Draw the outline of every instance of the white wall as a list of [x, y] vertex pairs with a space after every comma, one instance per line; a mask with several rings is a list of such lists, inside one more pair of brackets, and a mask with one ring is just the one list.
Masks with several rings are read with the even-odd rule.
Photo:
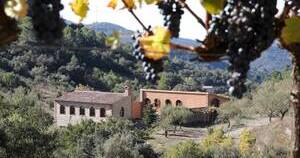
[[[104, 121], [105, 120], [109, 117], [112, 116], [112, 105], [104, 105], [96, 104], [78, 103], [66, 102], [62, 104], [65, 106], [65, 114], [60, 114], [60, 104], [56, 102], [55, 105], [55, 112], [54, 112], [56, 116], [55, 115], [56, 124], [59, 126], [66, 126], [69, 124], [75, 124], [80, 122], [85, 119], [88, 120], [90, 119], [96, 122]], [[90, 107], [94, 107], [95, 109], [95, 116], [93, 117], [89, 116], [89, 109]], [[106, 110], [106, 117], [100, 117], [100, 108], [105, 108]], [[79, 115], [79, 111], [81, 106], [85, 108], [85, 115]], [[75, 115], [70, 115], [70, 106], [74, 106], [75, 108]]]

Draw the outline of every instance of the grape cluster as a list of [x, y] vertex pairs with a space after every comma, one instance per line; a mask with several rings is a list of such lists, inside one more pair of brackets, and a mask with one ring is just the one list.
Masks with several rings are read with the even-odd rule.
[[298, 0], [285, 0], [289, 6], [290, 6], [293, 11], [299, 15], [300, 15], [300, 1]]
[[63, 9], [63, 5], [61, 4], [61, 0], [32, 0], [30, 7], [31, 7], [31, 13], [33, 25], [37, 38], [44, 41], [48, 42], [52, 42], [62, 37], [63, 36], [64, 20], [60, 18], [60, 16], [59, 12]]
[[225, 43], [227, 45], [226, 54], [230, 57], [229, 61], [231, 65], [230, 65], [229, 69], [232, 73], [232, 78], [228, 81], [229, 89], [229, 93], [236, 97], [241, 98], [246, 91], [245, 82], [247, 78], [247, 73], [250, 68], [250, 63], [261, 55], [261, 52], [268, 48], [272, 43], [276, 37], [275, 32], [275, 19], [274, 17], [277, 12], [276, 5], [276, 1], [270, 0], [228, 0], [223, 12], [221, 12], [219, 17], [214, 17], [211, 22], [211, 25], [209, 31], [209, 35], [215, 36], [219, 37], [221, 42]]
[[138, 31], [132, 36], [133, 41], [134, 39], [133, 46], [133, 54], [135, 57], [137, 59], [142, 61], [143, 70], [145, 73], [145, 79], [152, 82], [157, 82], [155, 81], [159, 79], [158, 73], [163, 71], [163, 59], [158, 60], [154, 60], [146, 57], [145, 54], [145, 52], [141, 47], [140, 43], [139, 38], [141, 38], [143, 33], [142, 33]]
[[184, 13], [182, 6], [179, 1], [180, 0], [163, 0], [158, 3], [158, 7], [161, 11], [161, 13], [164, 17], [164, 26], [168, 27], [172, 34], [172, 37], [179, 37], [180, 27], [180, 22], [181, 18]]

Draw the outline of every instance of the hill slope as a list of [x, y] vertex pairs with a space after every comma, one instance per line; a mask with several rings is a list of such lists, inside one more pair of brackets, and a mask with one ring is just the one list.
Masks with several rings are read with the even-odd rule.
[[[250, 76], [256, 76], [258, 72], [258, 74], [270, 74], [275, 71], [281, 71], [285, 69], [291, 65], [291, 59], [289, 55], [285, 50], [281, 49], [275, 44], [273, 44], [270, 48], [265, 51], [260, 58], [255, 61], [251, 64]], [[121, 26], [109, 23], [95, 23], [88, 26], [88, 27], [98, 32], [103, 32], [107, 34], [111, 34], [111, 32], [115, 30], [121, 32], [122, 38], [123, 41], [127, 42], [131, 42], [130, 37], [133, 32], [133, 31], [127, 29]], [[202, 67], [206, 67], [210, 69], [226, 69], [229, 64], [225, 60], [220, 62], [206, 63], [194, 62], [199, 65], [198, 66]], [[179, 53], [181, 52], [177, 50], [171, 52], [171, 56], [172, 58], [176, 57], [178, 59], [185, 60], [185, 61], [195, 57], [194, 55], [183, 53]], [[179, 38], [172, 41], [176, 43], [181, 43], [189, 45], [195, 45], [198, 43], [194, 41], [189, 39], [185, 39]]]

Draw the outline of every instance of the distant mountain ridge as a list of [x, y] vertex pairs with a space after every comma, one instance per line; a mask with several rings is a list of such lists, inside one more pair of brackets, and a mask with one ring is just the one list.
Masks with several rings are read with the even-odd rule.
[[[258, 73], [269, 74], [275, 71], [281, 71], [285, 69], [291, 65], [291, 58], [288, 53], [284, 50], [280, 48], [274, 43], [271, 47], [264, 52], [261, 57], [253, 62], [252, 62], [251, 66], [250, 75], [253, 73]], [[98, 32], [102, 32], [109, 35], [110, 34], [114, 31], [119, 31], [121, 34], [122, 38], [121, 40], [125, 43], [131, 43], [131, 36], [134, 32], [130, 30], [118, 25], [110, 23], [104, 22], [102, 23], [96, 23], [88, 25], [87, 27], [92, 29]], [[199, 63], [198, 66], [205, 66], [209, 68], [216, 69], [216, 68], [221, 69], [225, 69], [228, 67], [229, 63], [225, 61], [219, 61], [221, 62], [206, 63], [196, 62], [194, 63]], [[181, 50], [171, 51], [171, 56], [172, 58], [176, 57], [177, 59], [188, 60], [195, 57], [196, 56], [191, 54], [185, 53], [180, 53]], [[182, 43], [188, 45], [196, 45], [197, 43], [196, 41], [188, 39], [178, 38], [180, 39], [174, 39], [173, 42], [178, 43]]]
[[102, 23], [94, 23], [86, 26], [89, 28], [93, 30], [98, 32], [102, 32], [106, 34], [106, 35], [110, 35], [115, 31], [120, 32], [121, 37], [121, 41], [124, 43], [132, 42], [131, 41], [131, 36], [133, 33], [133, 31], [127, 29], [121, 26], [115, 24], [104, 22], [100, 22]]

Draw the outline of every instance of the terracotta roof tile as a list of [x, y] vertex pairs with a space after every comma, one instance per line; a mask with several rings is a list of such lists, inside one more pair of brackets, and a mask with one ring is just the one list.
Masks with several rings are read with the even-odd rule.
[[55, 99], [55, 101], [74, 102], [95, 103], [98, 104], [112, 104], [124, 98], [129, 97], [127, 96], [126, 96], [122, 93], [112, 93], [108, 92], [92, 91], [76, 91], [72, 92], [66, 93], [59, 97]]

